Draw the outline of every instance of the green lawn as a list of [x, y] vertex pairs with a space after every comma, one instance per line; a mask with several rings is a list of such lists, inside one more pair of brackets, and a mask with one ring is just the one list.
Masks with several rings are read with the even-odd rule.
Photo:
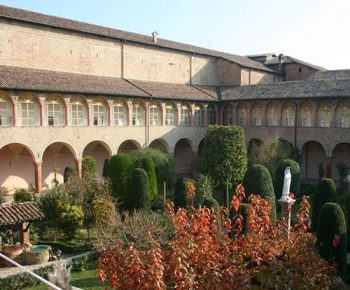
[[[103, 284], [101, 281], [96, 278], [96, 270], [97, 266], [96, 261], [92, 262], [88, 262], [88, 268], [86, 271], [82, 272], [72, 272], [71, 279], [71, 285], [86, 290], [102, 290], [107, 288], [107, 284]], [[26, 288], [23, 290], [47, 290], [47, 287], [43, 285], [41, 285], [34, 287]]]

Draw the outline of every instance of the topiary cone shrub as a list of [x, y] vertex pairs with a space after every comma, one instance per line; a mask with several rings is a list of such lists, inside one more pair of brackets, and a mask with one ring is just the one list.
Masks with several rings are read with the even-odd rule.
[[266, 167], [260, 164], [254, 164], [248, 168], [243, 180], [243, 185], [245, 189], [246, 197], [246, 202], [251, 194], [255, 194], [261, 196], [262, 198], [269, 199], [272, 204], [271, 217], [272, 221], [276, 221], [276, 210], [275, 197], [273, 185], [270, 173]]
[[121, 207], [123, 208], [123, 203], [125, 198], [127, 194], [128, 183], [128, 179], [130, 172], [132, 168], [132, 161], [129, 155], [125, 154], [116, 154], [111, 157], [108, 173], [112, 183], [112, 192], [113, 196], [118, 200]]
[[176, 209], [181, 208], [185, 208], [186, 206], [186, 197], [185, 190], [186, 192], [185, 183], [185, 178], [178, 178], [175, 185], [175, 197], [174, 204]]
[[143, 209], [150, 210], [151, 206], [151, 193], [150, 186], [147, 174], [145, 170], [140, 168], [133, 169], [129, 178], [128, 193], [124, 201], [124, 208], [128, 210]]
[[347, 240], [346, 223], [345, 219], [344, 214], [341, 208], [338, 204], [331, 202], [327, 202], [321, 207], [318, 221], [317, 236], [317, 241], [319, 248], [319, 252], [322, 257], [329, 261], [335, 261], [337, 265], [338, 274], [344, 279], [346, 274], [347, 268]]
[[106, 178], [109, 177], [109, 171], [110, 163], [110, 159], [105, 159], [103, 166], [103, 169], [102, 176]]
[[141, 168], [143, 168], [146, 172], [148, 176], [151, 192], [151, 197], [153, 201], [156, 200], [158, 193], [157, 194], [157, 189], [158, 185], [157, 184], [157, 179], [154, 164], [151, 158], [146, 156], [146, 157], [143, 158], [141, 162]]
[[96, 164], [95, 159], [91, 156], [87, 156], [83, 159], [82, 164], [82, 174], [83, 178], [89, 175], [94, 175], [96, 172]]
[[284, 160], [280, 162], [276, 169], [275, 174], [275, 183], [274, 185], [276, 200], [279, 200], [281, 197], [283, 187], [284, 179], [284, 172], [287, 167], [290, 167], [290, 171], [292, 176], [291, 182], [290, 191], [296, 195], [298, 194], [301, 181], [301, 174], [300, 167], [298, 163], [291, 159], [284, 159]]
[[318, 224], [319, 214], [320, 210], [323, 205], [328, 202], [335, 202], [337, 201], [336, 194], [336, 188], [335, 184], [332, 179], [326, 178], [322, 178], [319, 182], [313, 199], [312, 206], [312, 228], [316, 233]]

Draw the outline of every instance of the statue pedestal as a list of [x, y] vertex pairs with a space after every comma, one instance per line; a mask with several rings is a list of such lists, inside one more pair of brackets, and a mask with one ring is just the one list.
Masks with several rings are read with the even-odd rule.
[[281, 206], [281, 218], [285, 226], [285, 230], [288, 236], [290, 230], [291, 220], [291, 216], [292, 206], [294, 205], [295, 201], [296, 200], [289, 197], [287, 198], [281, 198], [278, 202]]

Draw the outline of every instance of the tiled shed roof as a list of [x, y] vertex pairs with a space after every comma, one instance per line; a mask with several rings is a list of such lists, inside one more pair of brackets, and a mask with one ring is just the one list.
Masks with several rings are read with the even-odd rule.
[[[291, 56], [283, 55], [283, 63], [294, 63], [301, 64], [320, 71], [325, 71], [326, 69], [320, 66], [315, 65], [304, 61]], [[265, 65], [269, 66], [270, 65], [274, 65], [279, 64], [279, 57], [277, 56], [273, 58], [266, 61], [265, 64]]]
[[23, 203], [15, 203], [8, 205], [4, 205], [0, 206], [0, 226], [9, 225], [20, 224], [26, 222], [30, 222], [35, 220], [42, 219], [44, 216], [40, 209], [31, 202], [25, 202]]
[[247, 57], [208, 49], [191, 45], [168, 40], [159, 38], [158, 39], [157, 43], [153, 43], [153, 37], [140, 34], [119, 30], [72, 20], [43, 14], [21, 9], [14, 8], [2, 5], [0, 5], [0, 17], [34, 23], [59, 28], [102, 36], [139, 43], [160, 47], [174, 49], [197, 54], [219, 57], [236, 63], [243, 67], [252, 68], [275, 73], [279, 72], [267, 67], [261, 63], [252, 60]]
[[165, 99], [192, 100], [205, 101], [213, 101], [217, 99], [216, 88], [200, 86], [195, 86], [184, 84], [178, 84], [158, 82], [154, 82], [135, 80], [128, 80], [119, 78], [95, 76], [82, 74], [59, 72], [47, 70], [43, 70], [8, 66], [0, 66], [0, 89], [11, 89], [54, 92], [79, 93], [120, 96], [129, 96], [150, 98], [151, 97]]
[[329, 98], [350, 97], [350, 70], [347, 71], [334, 71], [318, 72], [308, 80], [304, 81], [278, 82], [269, 84], [259, 85], [244, 86], [232, 88], [222, 89], [222, 100], [237, 100], [282, 99], [295, 98], [293, 99], [314, 98]]

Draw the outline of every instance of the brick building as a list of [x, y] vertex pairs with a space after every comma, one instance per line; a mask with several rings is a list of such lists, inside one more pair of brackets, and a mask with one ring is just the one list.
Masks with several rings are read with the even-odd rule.
[[208, 124], [236, 124], [245, 128], [247, 146], [273, 138], [280, 138], [303, 151], [303, 177], [310, 180], [318, 178], [318, 164], [323, 163], [327, 174], [337, 180], [336, 163], [340, 160], [350, 164], [350, 71], [330, 71], [288, 56], [268, 54], [245, 57], [167, 40], [158, 37], [157, 33], [147, 36], [8, 7], [0, 5], [0, 190], [9, 194], [18, 186], [39, 191], [51, 184], [55, 175], [62, 182], [64, 167], [75, 166], [81, 175], [81, 161], [85, 155], [95, 156], [100, 173], [106, 158], [118, 152], [127, 152], [143, 147], [158, 148], [175, 156], [177, 175], [190, 175], [194, 168]]

